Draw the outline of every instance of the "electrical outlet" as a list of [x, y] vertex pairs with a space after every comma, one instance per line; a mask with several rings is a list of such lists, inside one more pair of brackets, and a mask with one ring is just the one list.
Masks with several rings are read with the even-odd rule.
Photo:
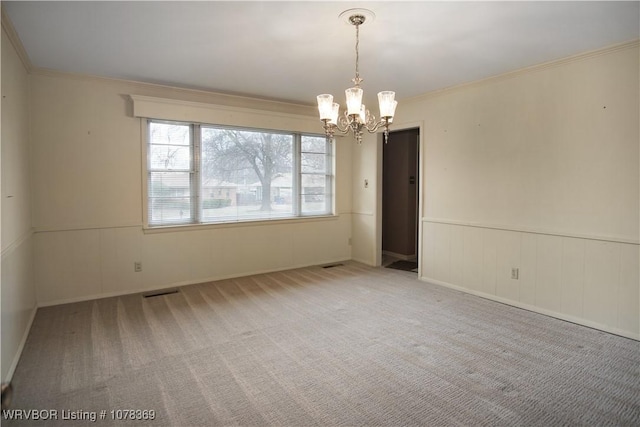
[[134, 262], [134, 271], [137, 272], [141, 272], [142, 270], [142, 263], [140, 262]]
[[511, 279], [519, 280], [519, 268], [512, 268], [511, 271]]

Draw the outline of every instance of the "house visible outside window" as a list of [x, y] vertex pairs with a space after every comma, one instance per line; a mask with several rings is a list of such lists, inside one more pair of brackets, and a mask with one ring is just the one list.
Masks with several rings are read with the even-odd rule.
[[330, 215], [333, 210], [333, 170], [332, 147], [323, 136], [187, 123], [148, 120], [147, 172], [147, 209], [149, 226], [159, 226], [232, 222]]

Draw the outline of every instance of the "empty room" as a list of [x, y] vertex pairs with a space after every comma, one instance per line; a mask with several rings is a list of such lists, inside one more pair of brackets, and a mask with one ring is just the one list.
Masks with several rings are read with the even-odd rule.
[[282, 1], [2, 1], [1, 93], [1, 334], [2, 426], [148, 425], [153, 426], [640, 426], [640, 2]]

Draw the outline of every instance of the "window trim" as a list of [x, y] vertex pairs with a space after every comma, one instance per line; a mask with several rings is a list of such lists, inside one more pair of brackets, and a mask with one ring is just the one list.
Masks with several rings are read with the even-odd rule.
[[[210, 229], [244, 226], [256, 226], [334, 220], [339, 217], [336, 212], [336, 202], [335, 145], [329, 141], [326, 142], [327, 171], [325, 175], [330, 185], [325, 185], [325, 202], [329, 205], [326, 213], [302, 213], [302, 195], [300, 194], [302, 178], [301, 165], [302, 141], [303, 136], [324, 138], [324, 135], [301, 131], [291, 131], [219, 124], [148, 118], [141, 117], [142, 155], [142, 194], [143, 232], [148, 233]], [[201, 127], [211, 127], [284, 134], [293, 136], [293, 155], [296, 160], [293, 164], [293, 189], [296, 195], [292, 216], [269, 218], [240, 218], [220, 221], [200, 222], [201, 208], [200, 181], [201, 131]], [[150, 126], [152, 122], [159, 123], [172, 123], [190, 126], [193, 154], [191, 202], [194, 213], [192, 222], [184, 223], [152, 224], [149, 220], [149, 146]]]
[[263, 220], [244, 220], [229, 222], [201, 223], [181, 224], [154, 226], [143, 226], [143, 233], [149, 234], [184, 231], [199, 231], [229, 228], [244, 227], [251, 227], [272, 226], [286, 224], [296, 224], [314, 222], [320, 222], [338, 220], [341, 216], [336, 213], [333, 213], [324, 215], [291, 217], [283, 218], [278, 218]]

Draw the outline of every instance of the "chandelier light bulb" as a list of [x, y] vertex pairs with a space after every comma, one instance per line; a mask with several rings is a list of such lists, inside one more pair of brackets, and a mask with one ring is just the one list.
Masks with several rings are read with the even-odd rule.
[[348, 115], [356, 115], [360, 114], [361, 107], [362, 103], [363, 91], [360, 87], [353, 87], [345, 90], [345, 91]]
[[329, 120], [329, 124], [336, 125], [337, 125], [339, 113], [339, 109], [340, 105], [335, 102], [332, 104], [332, 108], [331, 115]]
[[326, 120], [330, 119], [332, 115], [333, 103], [333, 96], [329, 94], [322, 94], [317, 96], [317, 100], [320, 118], [320, 120]]
[[395, 97], [395, 92], [391, 91], [383, 91], [378, 93], [378, 97], [380, 113], [380, 118], [386, 118], [393, 117], [397, 103], [394, 99]]
[[367, 121], [367, 112], [366, 108], [364, 104], [362, 104], [360, 108], [359, 117], [360, 123], [365, 124]]

